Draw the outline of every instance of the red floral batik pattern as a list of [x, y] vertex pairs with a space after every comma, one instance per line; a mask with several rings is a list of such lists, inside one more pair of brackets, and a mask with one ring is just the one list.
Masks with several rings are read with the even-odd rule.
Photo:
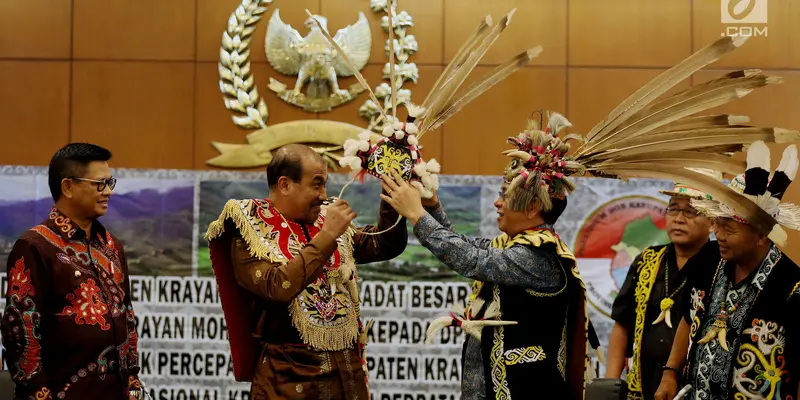
[[64, 316], [70, 316], [74, 315], [76, 324], [99, 325], [102, 330], [106, 331], [110, 329], [110, 324], [106, 323], [105, 315], [108, 311], [108, 307], [99, 297], [100, 289], [94, 280], [90, 278], [85, 282], [81, 283], [78, 289], [73, 293], [67, 294], [66, 299], [72, 304], [65, 307], [59, 315]]

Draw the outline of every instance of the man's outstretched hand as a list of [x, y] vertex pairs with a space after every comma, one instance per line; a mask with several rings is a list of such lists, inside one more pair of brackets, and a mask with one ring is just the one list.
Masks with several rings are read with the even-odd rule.
[[381, 184], [384, 190], [387, 194], [380, 194], [381, 198], [394, 208], [400, 214], [414, 224], [426, 214], [419, 192], [412, 186], [393, 171], [391, 175], [387, 174], [383, 174]]

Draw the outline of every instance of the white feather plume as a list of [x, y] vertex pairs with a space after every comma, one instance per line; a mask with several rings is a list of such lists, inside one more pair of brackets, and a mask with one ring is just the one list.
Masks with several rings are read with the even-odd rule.
[[341, 158], [340, 158], [338, 162], [341, 167], [348, 167], [352, 158], [351, 156], [345, 156]]
[[425, 111], [425, 108], [412, 103], [406, 103], [405, 106], [408, 111], [408, 114], [410, 117], [417, 118], [422, 115]]
[[430, 176], [433, 182], [432, 187], [433, 190], [438, 190], [440, 185], [439, 179], [437, 174], [431, 174]]
[[359, 171], [362, 169], [361, 166], [361, 161], [359, 158], [355, 157], [350, 161], [350, 168], [355, 171]]
[[405, 129], [405, 130], [407, 133], [415, 135], [415, 134], [419, 133], [419, 128], [413, 123], [407, 123]]
[[403, 122], [398, 121], [394, 121], [396, 122], [393, 122], [392, 126], [394, 129], [395, 130], [402, 130], [403, 128]]
[[397, 140], [401, 140], [405, 137], [405, 133], [402, 130], [398, 130], [394, 132], [394, 135]]
[[572, 126], [571, 122], [562, 115], [554, 112], [550, 114], [548, 122], [548, 126], [552, 135], [557, 135], [560, 130], [566, 127]]
[[426, 169], [431, 172], [434, 173], [440, 173], [441, 169], [439, 162], [434, 159], [429, 160], [427, 163]]
[[783, 171], [791, 181], [794, 181], [797, 173], [798, 167], [798, 157], [797, 148], [794, 144], [787, 147], [784, 151], [779, 165], [775, 171]]
[[361, 152], [365, 152], [369, 150], [370, 146], [370, 143], [367, 141], [361, 141], [359, 142], [358, 143], [358, 148]]
[[409, 135], [407, 141], [408, 139], [408, 143], [413, 146], [417, 146], [419, 144], [418, 141], [417, 137], [414, 135]]
[[358, 136], [360, 140], [368, 141], [372, 140], [371, 139], [372, 132], [368, 130], [365, 130], [360, 133], [359, 134]]
[[756, 141], [751, 144], [747, 152], [747, 169], [755, 168], [756, 167], [761, 168], [767, 171], [770, 171], [770, 151], [766, 144], [762, 141]]
[[451, 316], [437, 318], [432, 321], [428, 328], [426, 332], [425, 344], [433, 344], [435, 338], [438, 333], [452, 324], [454, 320]]
[[392, 124], [387, 124], [383, 127], [382, 131], [382, 135], [386, 137], [390, 137], [394, 132], [394, 128], [393, 128]]
[[347, 156], [354, 156], [356, 153], [358, 149], [358, 141], [353, 139], [348, 139], [343, 143], [344, 155]]
[[416, 164], [414, 168], [414, 172], [420, 177], [425, 176], [429, 174], [427, 171], [426, 166], [426, 162], [422, 161]]
[[429, 190], [434, 189], [433, 187], [434, 183], [432, 178], [431, 175], [427, 175], [420, 178], [425, 188]]

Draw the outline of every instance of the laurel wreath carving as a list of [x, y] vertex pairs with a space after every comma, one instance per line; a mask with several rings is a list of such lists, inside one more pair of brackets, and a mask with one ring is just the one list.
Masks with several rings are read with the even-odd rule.
[[257, 90], [251, 70], [249, 45], [257, 25], [273, 0], [243, 0], [229, 18], [226, 30], [223, 34], [218, 67], [220, 78], [219, 85], [224, 97], [224, 104], [230, 111], [244, 115], [236, 115], [232, 117], [234, 123], [241, 128], [248, 129], [257, 129], [265, 127], [269, 115], [267, 105]]
[[[397, 99], [398, 104], [410, 102], [411, 90], [401, 88], [407, 80], [416, 83], [419, 76], [419, 72], [416, 64], [407, 62], [412, 55], [418, 51], [418, 43], [414, 35], [407, 34], [407, 29], [413, 26], [413, 19], [406, 11], [396, 12], [396, 0], [371, 0], [371, 9], [377, 13], [388, 13], [390, 1], [394, 4], [393, 20], [395, 39], [395, 57], [397, 62], [395, 66]], [[379, 106], [383, 108], [385, 114], [391, 109], [391, 88], [390, 83], [382, 82], [375, 90], [376, 97], [383, 101], [383, 105], [375, 104], [372, 100], [368, 100], [359, 108], [359, 114], [370, 121], [367, 129], [377, 132], [381, 132], [385, 123]], [[391, 82], [391, 69], [388, 61], [383, 68], [383, 79]], [[388, 37], [389, 27], [389, 15], [385, 15], [382, 19], [381, 25]], [[388, 58], [390, 48], [388, 38], [385, 47], [385, 52]]]

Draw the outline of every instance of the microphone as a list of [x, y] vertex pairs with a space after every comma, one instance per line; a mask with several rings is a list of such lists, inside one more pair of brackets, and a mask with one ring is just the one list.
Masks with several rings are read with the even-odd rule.
[[688, 384], [682, 388], [677, 394], [676, 397], [672, 400], [680, 400], [684, 398], [691, 390], [692, 389], [692, 385]]

